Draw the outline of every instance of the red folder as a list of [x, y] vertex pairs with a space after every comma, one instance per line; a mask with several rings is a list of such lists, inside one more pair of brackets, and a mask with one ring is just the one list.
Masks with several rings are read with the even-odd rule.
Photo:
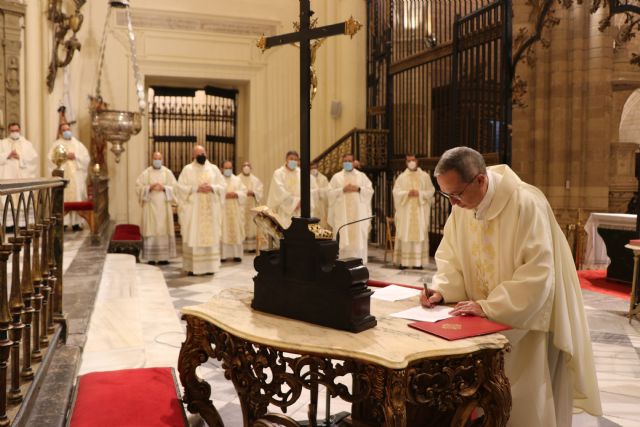
[[471, 337], [485, 335], [513, 328], [506, 325], [495, 322], [482, 317], [474, 316], [455, 316], [436, 322], [419, 322], [409, 323], [408, 326], [440, 337], [451, 341]]

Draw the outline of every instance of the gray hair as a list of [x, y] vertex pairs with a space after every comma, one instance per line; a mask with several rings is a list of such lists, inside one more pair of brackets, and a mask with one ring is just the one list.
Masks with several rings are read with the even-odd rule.
[[434, 171], [434, 176], [438, 176], [446, 173], [452, 170], [456, 171], [460, 176], [463, 182], [471, 182], [476, 175], [481, 174], [486, 174], [486, 165], [484, 159], [481, 154], [472, 148], [462, 146], [447, 150], [441, 157]]

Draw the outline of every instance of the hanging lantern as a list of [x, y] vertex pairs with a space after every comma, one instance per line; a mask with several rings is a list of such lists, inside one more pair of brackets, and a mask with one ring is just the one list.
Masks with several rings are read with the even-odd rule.
[[125, 150], [124, 145], [129, 140], [131, 136], [139, 133], [142, 126], [142, 121], [141, 117], [144, 113], [146, 106], [144, 88], [139, 67], [137, 61], [137, 55], [135, 39], [129, 7], [129, 2], [125, 0], [109, 0], [109, 6], [104, 27], [100, 51], [96, 92], [96, 98], [101, 101], [102, 99], [100, 90], [102, 70], [104, 65], [104, 60], [107, 36], [111, 13], [114, 8], [124, 9], [127, 20], [127, 29], [137, 96], [138, 100], [138, 112], [134, 112], [115, 110], [104, 110], [96, 111], [92, 118], [92, 125], [96, 133], [100, 134], [105, 140], [112, 144], [111, 150], [115, 155], [116, 163], [119, 163], [121, 155]]

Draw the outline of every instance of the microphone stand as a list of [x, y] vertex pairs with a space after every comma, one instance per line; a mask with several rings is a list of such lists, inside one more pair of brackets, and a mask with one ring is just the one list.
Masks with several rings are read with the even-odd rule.
[[336, 240], [338, 244], [338, 248], [339, 247], [340, 239], [340, 231], [346, 226], [350, 225], [375, 218], [375, 216], [370, 216], [372, 217], [368, 217], [360, 219], [350, 222], [346, 223], [339, 227], [336, 233]]

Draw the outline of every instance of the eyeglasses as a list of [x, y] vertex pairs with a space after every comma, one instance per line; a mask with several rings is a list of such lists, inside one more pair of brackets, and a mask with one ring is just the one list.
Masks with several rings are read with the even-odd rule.
[[450, 200], [461, 201], [462, 199], [462, 195], [471, 184], [476, 181], [477, 177], [482, 174], [480, 172], [473, 177], [460, 192], [456, 193], [447, 193], [439, 190], [439, 193], [443, 196]]

